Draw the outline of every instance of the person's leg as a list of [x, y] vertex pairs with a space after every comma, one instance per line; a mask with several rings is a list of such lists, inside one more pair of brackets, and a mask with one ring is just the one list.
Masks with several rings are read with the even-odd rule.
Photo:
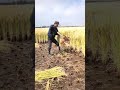
[[50, 55], [52, 44], [52, 40], [50, 38], [48, 41], [48, 46], [49, 44], [48, 49], [48, 51]]
[[60, 50], [59, 42], [55, 39], [53, 39], [53, 43], [54, 43], [58, 46], [59, 52]]

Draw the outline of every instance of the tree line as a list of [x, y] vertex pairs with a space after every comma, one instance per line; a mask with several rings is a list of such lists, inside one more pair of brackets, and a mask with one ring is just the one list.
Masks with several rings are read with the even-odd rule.
[[115, 2], [120, 1], [120, 0], [86, 0], [87, 3], [98, 2]]
[[8, 1], [0, 2], [0, 5], [10, 5], [23, 4], [34, 4], [35, 2], [35, 0], [10, 0], [12, 1]]

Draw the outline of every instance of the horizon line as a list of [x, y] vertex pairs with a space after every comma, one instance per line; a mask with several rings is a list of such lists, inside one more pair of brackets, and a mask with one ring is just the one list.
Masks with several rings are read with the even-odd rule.
[[[84, 26], [57, 26], [60, 27], [86, 27]], [[40, 26], [38, 27], [34, 27], [37, 28], [46, 28], [51, 26]]]

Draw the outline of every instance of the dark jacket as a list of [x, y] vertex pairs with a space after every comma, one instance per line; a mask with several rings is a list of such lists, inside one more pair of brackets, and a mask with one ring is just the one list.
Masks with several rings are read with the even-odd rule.
[[48, 38], [51, 38], [49, 39], [54, 38], [55, 38], [55, 35], [58, 35], [57, 31], [58, 33], [58, 29], [55, 27], [53, 26], [55, 25], [51, 25], [48, 32]]

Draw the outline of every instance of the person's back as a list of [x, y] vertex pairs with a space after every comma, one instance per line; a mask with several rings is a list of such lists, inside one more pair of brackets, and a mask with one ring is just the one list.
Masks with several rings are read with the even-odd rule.
[[51, 25], [48, 31], [48, 38], [55, 38], [55, 35], [59, 35], [57, 34], [58, 30], [54, 25]]

